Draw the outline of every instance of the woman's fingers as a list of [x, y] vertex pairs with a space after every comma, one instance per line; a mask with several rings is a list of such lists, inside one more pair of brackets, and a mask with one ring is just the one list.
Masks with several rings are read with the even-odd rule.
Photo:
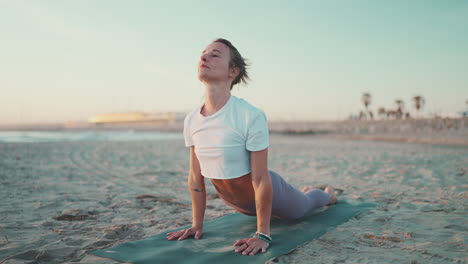
[[243, 253], [244, 255], [249, 254], [250, 251], [250, 255], [254, 255], [261, 250], [262, 250], [262, 253], [265, 253], [266, 252], [266, 248], [263, 248], [258, 245], [250, 245]]
[[183, 233], [183, 230], [178, 230], [180, 231], [177, 231], [166, 233], [166, 235], [170, 235], [174, 234], [179, 233], [182, 231]]
[[250, 254], [250, 255], [254, 255], [261, 249], [259, 248], [253, 248]]
[[234, 244], [233, 246], [237, 246], [242, 244], [242, 240], [244, 239], [239, 239], [241, 240], [237, 240]]
[[190, 236], [194, 235], [195, 240], [196, 239], [200, 239], [201, 238], [203, 234], [202, 230], [197, 229], [197, 230], [191, 229], [193, 228], [189, 228], [187, 229], [174, 232], [170, 232], [166, 234], [168, 240], [172, 240], [178, 238], [179, 241], [183, 240]]
[[254, 245], [250, 245], [241, 253], [244, 255], [246, 255], [252, 252], [253, 254], [253, 250], [255, 249], [255, 246]]
[[180, 241], [185, 239], [190, 235], [191, 235], [190, 229], [186, 229], [184, 233], [183, 232], [182, 236], [180, 236], [178, 240]]
[[181, 231], [172, 232], [168, 233], [167, 239], [170, 240], [180, 237], [182, 234], [183, 236], [184, 231], [183, 230]]
[[250, 239], [240, 239], [239, 241], [238, 239], [234, 245], [235, 246], [241, 245], [247, 243], [247, 241]]
[[202, 232], [200, 231], [196, 231], [194, 238], [198, 240], [199, 239], [201, 238], [202, 234]]
[[242, 245], [234, 251], [236, 252], [236, 253], [241, 251], [247, 248], [249, 246], [246, 244], [244, 244]]
[[250, 238], [248, 239], [241, 239], [237, 241], [234, 245], [234, 246], [241, 245], [234, 251], [237, 253], [241, 251], [243, 255], [251, 254], [249, 255], [254, 255], [258, 253], [259, 252], [264, 253], [266, 252], [269, 245], [265, 242], [259, 239], [254, 239]]

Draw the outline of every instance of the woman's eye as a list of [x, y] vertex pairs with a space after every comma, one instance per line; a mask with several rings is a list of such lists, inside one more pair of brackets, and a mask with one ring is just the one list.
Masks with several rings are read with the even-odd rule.
[[212, 55], [212, 57], [220, 57], [217, 55]]

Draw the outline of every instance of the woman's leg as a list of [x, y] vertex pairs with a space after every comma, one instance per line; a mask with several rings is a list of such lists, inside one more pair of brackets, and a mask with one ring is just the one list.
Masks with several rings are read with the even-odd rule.
[[273, 189], [272, 216], [286, 220], [298, 219], [311, 210], [324, 206], [331, 202], [329, 194], [319, 189], [310, 190], [305, 193], [300, 191], [288, 183], [277, 173], [270, 170], [269, 173], [271, 177]]

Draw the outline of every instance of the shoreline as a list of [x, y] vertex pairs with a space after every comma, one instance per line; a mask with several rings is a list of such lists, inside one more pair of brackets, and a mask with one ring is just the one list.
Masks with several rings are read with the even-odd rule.
[[[434, 118], [430, 119], [388, 120], [354, 120], [332, 121], [269, 121], [269, 130], [271, 135], [279, 134], [282, 135], [305, 136], [323, 136], [338, 137], [349, 140], [362, 140], [407, 143], [428, 144], [459, 145], [468, 145], [468, 118]], [[100, 132], [105, 131], [159, 132], [183, 132], [183, 120], [178, 121], [163, 122], [127, 123], [114, 123], [97, 125], [84, 122], [74, 122], [51, 124], [5, 125], [0, 125], [0, 132], [23, 131], [71, 132], [92, 131]]]

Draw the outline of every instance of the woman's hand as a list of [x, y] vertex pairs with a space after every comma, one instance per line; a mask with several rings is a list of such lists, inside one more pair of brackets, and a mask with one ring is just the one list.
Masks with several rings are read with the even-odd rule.
[[237, 241], [233, 246], [237, 246], [241, 245], [235, 250], [236, 254], [238, 252], [244, 251], [241, 254], [246, 255], [250, 253], [250, 255], [255, 255], [261, 248], [261, 253], [265, 253], [268, 247], [269, 247], [269, 243], [268, 243], [263, 240], [259, 238], [254, 237], [254, 238], [241, 239]]
[[194, 236], [194, 238], [198, 240], [199, 239], [201, 238], [203, 234], [203, 230], [202, 228], [192, 227], [191, 228], [180, 230], [181, 231], [170, 232], [166, 234], [168, 240], [172, 240], [178, 238], [179, 241], [183, 240], [190, 236]]

